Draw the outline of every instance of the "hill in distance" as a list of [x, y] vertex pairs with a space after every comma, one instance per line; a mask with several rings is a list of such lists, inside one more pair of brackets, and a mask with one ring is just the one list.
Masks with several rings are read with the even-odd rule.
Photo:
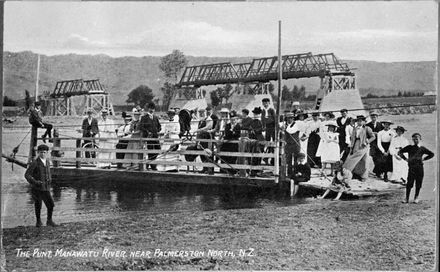
[[[161, 97], [160, 88], [165, 80], [159, 68], [160, 56], [130, 57], [121, 57], [115, 58], [105, 55], [86, 55], [68, 54], [51, 56], [40, 55], [40, 78], [39, 87], [40, 93], [53, 90], [57, 81], [76, 79], [99, 79], [111, 95], [113, 103], [117, 105], [126, 104], [127, 94], [133, 89], [140, 85], [147, 85], [152, 89], [156, 97]], [[435, 90], [434, 79], [436, 65], [435, 61], [415, 62], [402, 62], [388, 63], [368, 61], [346, 60], [350, 67], [356, 68], [355, 72], [357, 76], [358, 88], [362, 91], [366, 89], [373, 89], [381, 95], [388, 95], [399, 90], [406, 91], [419, 91], [423, 92]], [[32, 95], [35, 90], [37, 63], [37, 54], [29, 51], [19, 52], [7, 52], [3, 53], [4, 75], [4, 95], [14, 99], [24, 99], [24, 90], [27, 89]], [[253, 57], [233, 58], [209, 57], [199, 57], [187, 56], [188, 65], [193, 65], [226, 62], [238, 63], [250, 61]], [[305, 85], [308, 94], [314, 94], [319, 85], [319, 78], [308, 79], [289, 80], [285, 82], [290, 88], [294, 85]]]

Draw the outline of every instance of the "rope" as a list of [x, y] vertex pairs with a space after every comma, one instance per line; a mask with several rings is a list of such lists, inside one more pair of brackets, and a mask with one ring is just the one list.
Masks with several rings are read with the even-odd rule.
[[[423, 104], [419, 104], [399, 105], [394, 106], [376, 107], [366, 108], [348, 109], [348, 111], [360, 111], [364, 110], [365, 111], [369, 111], [377, 109], [401, 108], [410, 107], [434, 106], [438, 105], [435, 103], [425, 103]], [[80, 125], [65, 125], [61, 124], [55, 126], [59, 127], [77, 127]], [[15, 126], [11, 127], [5, 126], [5, 128], [27, 128], [30, 126]], [[322, 113], [321, 111], [316, 110], [308, 112], [308, 114], [318, 113]], [[339, 112], [339, 110], [334, 110], [332, 111], [324, 111], [327, 112]], [[124, 125], [124, 123], [117, 123], [113, 125]], [[193, 120], [195, 121], [190, 121], [193, 122], [197, 122], [197, 120]], [[178, 123], [176, 122], [170, 122], [173, 123]], [[238, 118], [241, 119], [243, 118]]]

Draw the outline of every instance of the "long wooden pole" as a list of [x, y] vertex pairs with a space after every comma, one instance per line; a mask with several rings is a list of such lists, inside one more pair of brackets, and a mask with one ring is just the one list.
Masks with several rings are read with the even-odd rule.
[[278, 52], [278, 70], [279, 74], [278, 79], [278, 89], [277, 108], [276, 112], [275, 133], [275, 147], [274, 151], [275, 155], [274, 161], [275, 175], [275, 183], [279, 183], [280, 171], [280, 136], [279, 130], [280, 131], [279, 125], [280, 121], [280, 115], [281, 93], [282, 69], [281, 46], [281, 21], [279, 21]]
[[35, 95], [35, 101], [38, 101], [39, 89], [39, 80], [40, 64], [40, 56], [38, 53], [37, 66], [37, 73], [36, 78]]

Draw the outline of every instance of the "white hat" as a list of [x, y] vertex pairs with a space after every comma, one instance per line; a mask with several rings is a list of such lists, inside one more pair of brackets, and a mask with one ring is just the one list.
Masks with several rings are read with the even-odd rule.
[[219, 111], [222, 113], [229, 113], [229, 109], [227, 108], [223, 108]]
[[300, 104], [300, 102], [299, 101], [296, 101], [292, 102], [292, 106], [293, 105], [299, 106]]

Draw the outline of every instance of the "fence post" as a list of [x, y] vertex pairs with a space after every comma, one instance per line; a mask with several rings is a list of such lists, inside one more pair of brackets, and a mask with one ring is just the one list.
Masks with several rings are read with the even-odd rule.
[[[282, 139], [280, 142], [281, 143], [280, 152], [280, 180], [283, 181], [286, 179], [286, 168], [287, 170], [286, 164], [285, 147], [285, 143]], [[282, 184], [281, 182], [280, 184]]]
[[[81, 154], [82, 152], [77, 150], [76, 153], [76, 168], [81, 168], [81, 161], [79, 160], [77, 160], [81, 158]], [[81, 148], [81, 139], [76, 139], [76, 148]]]
[[[140, 162], [139, 165], [139, 169], [140, 171], [144, 171], [145, 170], [145, 166], [144, 162]], [[138, 153], [138, 159], [143, 161], [144, 159], [144, 157], [145, 153]], [[140, 138], [140, 149], [142, 150], [144, 149], [143, 142], [142, 138]]]
[[[56, 129], [54, 129], [53, 134], [53, 147], [58, 148], [62, 147], [61, 146], [61, 139], [58, 138], [59, 136], [58, 130]], [[53, 152], [53, 156], [58, 158], [61, 157], [61, 151], [59, 150], [55, 150], [57, 151]], [[60, 167], [61, 162], [59, 160], [55, 160], [54, 162], [53, 160], [53, 166], [56, 167]]]

